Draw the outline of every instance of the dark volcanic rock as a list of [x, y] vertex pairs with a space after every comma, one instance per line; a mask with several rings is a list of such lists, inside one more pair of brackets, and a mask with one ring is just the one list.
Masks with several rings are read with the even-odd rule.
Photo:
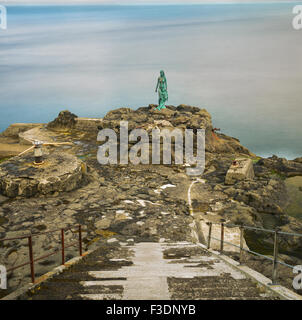
[[253, 156], [251, 152], [240, 144], [239, 140], [222, 134], [214, 133], [211, 116], [205, 109], [201, 109], [197, 107], [182, 104], [177, 107], [169, 106], [165, 109], [159, 110], [155, 109], [156, 105], [151, 105], [134, 110], [129, 108], [122, 108], [113, 110], [107, 113], [103, 120], [102, 124], [98, 128], [100, 129], [109, 128], [114, 129], [118, 134], [120, 129], [120, 121], [128, 121], [128, 130], [130, 131], [134, 129], [144, 129], [151, 135], [153, 129], [155, 128], [172, 130], [177, 128], [183, 130], [188, 129], [192, 129], [195, 135], [198, 129], [205, 129], [206, 151], [208, 152], [221, 154], [222, 153]]
[[266, 167], [267, 168], [273, 172], [274, 172], [285, 175], [286, 177], [301, 176], [302, 174], [302, 163], [301, 158], [298, 158], [294, 160], [288, 160], [284, 158], [279, 158], [275, 155], [271, 157], [266, 159], [262, 159], [258, 161], [257, 165]]
[[52, 129], [58, 130], [59, 129], [71, 129], [75, 127], [76, 121], [74, 120], [78, 117], [76, 115], [67, 110], [63, 111], [61, 111], [56, 119], [49, 123], [48, 122], [47, 128]]

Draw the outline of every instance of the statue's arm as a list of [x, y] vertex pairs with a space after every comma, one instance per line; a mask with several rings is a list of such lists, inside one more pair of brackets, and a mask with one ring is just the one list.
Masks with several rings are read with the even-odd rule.
[[157, 92], [159, 84], [159, 79], [158, 79], [156, 87], [155, 92]]

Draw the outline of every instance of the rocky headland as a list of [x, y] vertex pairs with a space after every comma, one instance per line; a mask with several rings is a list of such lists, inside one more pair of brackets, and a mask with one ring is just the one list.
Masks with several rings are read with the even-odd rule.
[[[186, 105], [170, 106], [158, 112], [154, 105], [137, 109], [123, 108], [109, 111], [103, 119], [80, 118], [68, 111], [62, 111], [55, 120], [47, 124], [13, 124], [0, 135], [0, 211], [0, 239], [9, 238], [61, 228], [69, 229], [79, 224], [83, 225], [85, 249], [96, 246], [98, 242], [109, 243], [151, 241], [192, 241], [191, 225], [195, 219], [217, 222], [224, 221], [228, 224], [241, 224], [272, 229], [278, 227], [281, 231], [302, 233], [302, 210], [299, 204], [302, 197], [302, 158], [291, 160], [282, 159], [275, 156], [265, 159], [257, 156], [241, 145], [239, 140], [218, 132], [213, 126], [211, 116], [205, 109]], [[128, 130], [143, 128], [150, 134], [154, 128], [173, 130], [178, 129], [205, 129], [206, 165], [202, 178], [204, 183], [196, 183], [191, 190], [193, 215], [189, 215], [188, 189], [195, 177], [186, 175], [186, 165], [143, 164], [137, 165], [100, 165], [97, 160], [97, 151], [100, 144], [97, 140], [98, 130], [109, 127], [118, 133], [121, 120], [128, 121]], [[9, 268], [25, 262], [28, 258], [27, 240], [0, 241], [0, 262]], [[302, 238], [282, 236], [280, 243], [280, 259], [292, 265], [302, 264]], [[225, 183], [226, 173], [236, 158], [251, 158], [254, 174], [253, 178], [235, 181], [232, 185]], [[245, 232], [245, 239], [248, 246], [255, 251], [272, 255], [272, 235], [259, 232]], [[41, 256], [59, 247], [60, 233], [35, 235], [33, 246], [35, 256]], [[35, 139], [49, 143], [43, 147], [47, 168], [34, 166], [32, 151], [18, 156], [29, 147]], [[19, 286], [30, 281], [29, 266], [9, 272], [9, 291]], [[271, 273], [271, 262], [246, 254], [246, 263], [270, 277]], [[36, 263], [36, 274], [41, 275], [60, 263], [60, 252]], [[292, 271], [280, 265], [280, 281], [291, 288]], [[69, 248], [67, 259], [77, 255], [77, 248]], [[77, 236], [66, 231], [66, 242]]]

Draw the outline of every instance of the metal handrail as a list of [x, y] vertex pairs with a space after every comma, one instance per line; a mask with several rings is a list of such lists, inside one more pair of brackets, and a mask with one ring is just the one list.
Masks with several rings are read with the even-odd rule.
[[[224, 222], [224, 225], [227, 227], [236, 227], [240, 228], [241, 227], [245, 229], [257, 230], [260, 231], [274, 233], [277, 231], [275, 230], [269, 229], [256, 227], [244, 225], [241, 225], [231, 224]], [[302, 237], [302, 234], [298, 233], [293, 233], [281, 231], [278, 231], [279, 234], [290, 235], [294, 236], [298, 236]], [[221, 225], [221, 222], [207, 222], [207, 224], [211, 223], [212, 225], [216, 224]]]
[[[75, 232], [70, 228], [64, 229], [64, 228], [52, 230], [36, 233], [32, 233], [23, 236], [11, 238], [6, 238], [0, 239], [0, 241], [10, 241], [15, 240], [28, 239], [29, 257], [29, 261], [13, 267], [8, 269], [7, 272], [20, 268], [27, 265], [30, 265], [30, 270], [32, 283], [35, 283], [35, 276], [34, 263], [41, 260], [45, 259], [50, 256], [56, 254], [61, 251], [62, 255], [61, 259], [62, 261], [61, 265], [65, 265], [65, 249], [69, 248], [78, 244], [79, 252], [79, 256], [82, 256], [82, 226], [78, 225]], [[61, 244], [60, 248], [56, 248], [56, 250], [48, 254], [39, 257], [34, 259], [34, 256], [32, 242], [32, 238], [35, 236], [52, 233], [58, 232], [59, 230], [61, 234]], [[74, 242], [67, 245], [65, 243], [65, 232], [70, 230], [73, 234], [77, 233], [79, 234], [78, 241]]]
[[[279, 260], [278, 261], [279, 245], [279, 235], [301, 236], [302, 238], [302, 234], [283, 232], [278, 229], [274, 230], [249, 226], [242, 225], [238, 225], [214, 222], [206, 222], [209, 227], [207, 248], [210, 249], [211, 238], [220, 242], [220, 252], [223, 253], [224, 243], [231, 245], [240, 249], [240, 264], [243, 264], [243, 251], [262, 257], [273, 262], [272, 279], [272, 284], [276, 284], [278, 268], [278, 264], [280, 264], [293, 269], [295, 267]], [[272, 233], [274, 234], [274, 253], [273, 258], [259, 253], [243, 247], [243, 235], [244, 229], [254, 230]], [[240, 228], [240, 246], [239, 246], [228, 241], [224, 240], [224, 227], [236, 227]], [[212, 231], [212, 224], [221, 225], [221, 235], [220, 239], [216, 238], [211, 235]]]

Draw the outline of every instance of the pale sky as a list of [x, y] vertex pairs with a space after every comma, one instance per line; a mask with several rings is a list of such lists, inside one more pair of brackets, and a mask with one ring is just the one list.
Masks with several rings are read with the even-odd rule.
[[83, 4], [87, 3], [104, 4], [102, 3], [109, 4], [163, 4], [168, 3], [183, 4], [214, 3], [231, 3], [238, 2], [236, 3], [259, 2], [297, 2], [299, 1], [287, 0], [0, 0], [0, 3], [5, 5], [14, 4], [70, 4], [79, 3]]

